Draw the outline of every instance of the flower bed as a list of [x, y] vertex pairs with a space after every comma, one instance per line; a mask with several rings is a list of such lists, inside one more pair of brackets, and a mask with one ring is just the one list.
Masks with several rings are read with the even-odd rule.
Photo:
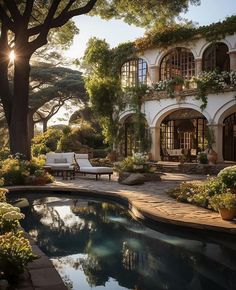
[[229, 209], [231, 208], [236, 209], [236, 166], [231, 166], [221, 170], [217, 177], [209, 178], [202, 182], [184, 182], [175, 188], [169, 191], [168, 194], [179, 201], [189, 203], [212, 210], [216, 211], [221, 208], [225, 208]]

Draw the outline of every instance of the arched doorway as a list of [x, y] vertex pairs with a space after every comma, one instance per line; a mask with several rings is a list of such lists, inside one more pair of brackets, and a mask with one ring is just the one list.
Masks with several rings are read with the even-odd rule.
[[234, 113], [233, 113], [224, 119], [223, 136], [223, 157], [225, 161], [236, 161], [236, 112]]
[[163, 158], [169, 149], [185, 149], [190, 152], [188, 153], [196, 156], [198, 152], [206, 150], [206, 140], [207, 120], [204, 115], [197, 111], [193, 109], [179, 109], [165, 117], [161, 124], [161, 154]]
[[132, 115], [126, 118], [123, 124], [120, 136], [120, 149], [121, 155], [126, 156], [124, 157], [131, 156], [132, 156], [134, 152], [148, 152], [150, 148], [150, 133], [148, 127], [147, 121], [143, 116], [140, 121], [135, 114]]

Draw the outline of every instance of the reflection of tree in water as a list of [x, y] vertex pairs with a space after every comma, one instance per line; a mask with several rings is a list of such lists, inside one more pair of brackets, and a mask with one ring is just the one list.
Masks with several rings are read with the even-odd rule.
[[[104, 285], [112, 276], [120, 285], [129, 289], [142, 290], [166, 289], [183, 290], [187, 289], [220, 290], [224, 289], [231, 290], [235, 282], [235, 270], [230, 270], [231, 265], [236, 268], [235, 260], [229, 264], [214, 260], [211, 256], [210, 247], [199, 241], [191, 248], [191, 240], [175, 239], [170, 237], [163, 239], [146, 235], [142, 231], [142, 226], [131, 220], [126, 210], [113, 204], [91, 201], [71, 200], [69, 207], [72, 214], [80, 221], [69, 226], [60, 216], [50, 204], [43, 204], [43, 210], [36, 212], [33, 208], [31, 217], [27, 219], [27, 230], [37, 230], [39, 246], [50, 256], [64, 256], [76, 253], [85, 255], [78, 259], [68, 257], [57, 261], [57, 268], [68, 264], [75, 269], [82, 269], [90, 286]], [[40, 219], [50, 217], [51, 224], [40, 223]], [[141, 228], [140, 232], [135, 228]]]

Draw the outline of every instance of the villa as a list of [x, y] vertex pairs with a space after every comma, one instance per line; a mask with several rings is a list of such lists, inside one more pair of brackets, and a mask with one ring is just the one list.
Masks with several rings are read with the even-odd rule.
[[[153, 160], [164, 160], [167, 150], [188, 149], [193, 156], [206, 149], [206, 133], [207, 127], [212, 128], [216, 141], [213, 148], [218, 153], [218, 162], [229, 161], [236, 161], [236, 81], [235, 77], [236, 65], [236, 33], [231, 31], [224, 34], [224, 38], [211, 41], [204, 37], [197, 35], [190, 40], [177, 42], [164, 47], [158, 44], [139, 50], [135, 58], [128, 59], [121, 67], [121, 82], [123, 87], [133, 86], [139, 84], [146, 84], [150, 87], [158, 88], [147, 93], [142, 99], [142, 109], [151, 139], [151, 154]], [[124, 143], [122, 149], [125, 156], [130, 155], [134, 146], [132, 138], [132, 119], [133, 109], [128, 103], [120, 116], [120, 121], [125, 129]], [[200, 77], [206, 80], [214, 77], [222, 89], [216, 89], [213, 84], [212, 88], [207, 89], [205, 94], [199, 95], [196, 84], [191, 84], [192, 80]], [[175, 88], [173, 94], [168, 93], [168, 80], [174, 80], [176, 76], [184, 78], [180, 88]]]

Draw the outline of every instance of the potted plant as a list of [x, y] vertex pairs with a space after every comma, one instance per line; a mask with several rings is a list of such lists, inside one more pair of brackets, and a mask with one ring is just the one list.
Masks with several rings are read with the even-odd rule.
[[173, 87], [175, 92], [179, 92], [183, 90], [184, 80], [184, 78], [182, 76], [178, 75], [174, 75], [172, 79], [173, 83]]
[[213, 209], [218, 210], [220, 213], [223, 220], [231, 220], [235, 217], [236, 211], [236, 195], [232, 193], [229, 190], [224, 193], [220, 194], [217, 194], [212, 197], [209, 202]]
[[217, 160], [218, 157], [216, 152], [213, 150], [213, 146], [215, 143], [215, 137], [214, 132], [212, 128], [208, 127], [206, 134], [207, 144], [207, 156], [208, 162], [211, 166], [212, 165], [216, 164]]
[[35, 177], [35, 184], [38, 185], [44, 185], [46, 184], [45, 171], [41, 169], [38, 170], [37, 169], [34, 173]]

